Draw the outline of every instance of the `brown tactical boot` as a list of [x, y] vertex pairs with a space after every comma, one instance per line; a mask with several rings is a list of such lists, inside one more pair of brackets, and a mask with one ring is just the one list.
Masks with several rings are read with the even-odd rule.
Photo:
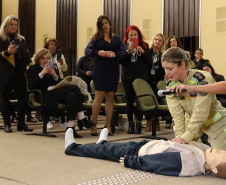
[[146, 126], [145, 131], [148, 132], [152, 130], [152, 120], [147, 120], [147, 122]]
[[160, 122], [158, 122], [160, 121], [156, 122], [156, 131], [160, 131]]

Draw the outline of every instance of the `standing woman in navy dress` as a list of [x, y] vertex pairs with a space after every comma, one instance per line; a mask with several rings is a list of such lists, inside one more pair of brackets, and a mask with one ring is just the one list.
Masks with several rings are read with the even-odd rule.
[[[85, 55], [89, 57], [94, 57], [94, 63], [92, 77], [94, 82], [95, 90], [95, 97], [92, 108], [92, 122], [97, 124], [97, 118], [99, 114], [102, 101], [103, 101], [104, 97], [106, 98], [106, 104], [105, 108], [106, 114], [106, 126], [109, 131], [109, 135], [112, 135], [111, 126], [111, 121], [113, 112], [114, 104], [114, 100], [115, 92], [117, 91], [117, 87], [119, 78], [119, 59], [125, 55], [125, 50], [123, 50], [122, 40], [119, 36], [111, 32], [111, 22], [107, 16], [101, 15], [97, 20], [97, 31], [87, 46], [85, 50]], [[98, 136], [96, 127], [91, 129], [91, 135]]]

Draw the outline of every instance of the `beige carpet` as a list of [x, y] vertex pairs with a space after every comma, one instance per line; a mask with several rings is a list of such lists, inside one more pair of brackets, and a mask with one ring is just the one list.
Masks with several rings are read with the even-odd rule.
[[[132, 169], [121, 167], [119, 163], [89, 158], [84, 158], [64, 155], [64, 132], [56, 133], [57, 137], [54, 138], [28, 135], [24, 132], [16, 132], [16, 126], [13, 126], [13, 133], [6, 133], [2, 130], [0, 130], [0, 185], [63, 185], [88, 184], [96, 180], [113, 176], [115, 176], [121, 173], [127, 172]], [[152, 177], [138, 181], [132, 184], [156, 184], [160, 185], [181, 184], [185, 185], [189, 184], [210, 185], [214, 184], [221, 185], [225, 184], [225, 180], [215, 177], [214, 175], [190, 177], [170, 177], [159, 175], [153, 175]], [[125, 131], [121, 131], [112, 137], [108, 137], [108, 141], [120, 141], [120, 142], [132, 140], [143, 140], [137, 135], [128, 135]], [[92, 137], [89, 130], [85, 130], [77, 132], [84, 137], [80, 139], [76, 139], [76, 142], [82, 144], [95, 143], [99, 137]], [[173, 130], [164, 129], [164, 124], [161, 124], [161, 131], [156, 132], [158, 136], [166, 137], [169, 139], [173, 139]], [[30, 125], [34, 128], [34, 132], [41, 132], [43, 126], [40, 124]], [[64, 129], [60, 128], [59, 124], [53, 124], [54, 127], [52, 131], [64, 131]], [[148, 133], [143, 131], [142, 135], [152, 135]], [[104, 122], [104, 117], [102, 117], [100, 121]], [[3, 125], [2, 120], [0, 120], [0, 126]], [[103, 127], [102, 123], [97, 127]], [[124, 181], [120, 184], [126, 184]]]

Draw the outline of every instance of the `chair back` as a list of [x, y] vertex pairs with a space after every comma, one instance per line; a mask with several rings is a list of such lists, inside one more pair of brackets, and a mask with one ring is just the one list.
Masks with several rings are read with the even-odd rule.
[[144, 80], [140, 79], [135, 79], [133, 83], [133, 87], [137, 98], [137, 102], [136, 103], [138, 102], [141, 110], [144, 111], [153, 110], [151, 109], [156, 109], [158, 106], [159, 105], [156, 97], [152, 89], [148, 83]]
[[[162, 80], [158, 82], [157, 86], [158, 90], [166, 90], [166, 82], [163, 80]], [[167, 105], [166, 97], [165, 96], [163, 97], [158, 97], [159, 99], [160, 104], [165, 105]]]
[[163, 80], [162, 80], [158, 82], [157, 87], [159, 90], [166, 90], [166, 82]]
[[126, 103], [126, 100], [124, 87], [122, 81], [118, 81], [118, 85], [116, 94], [122, 94], [122, 96], [117, 96], [117, 102], [120, 103]]
[[90, 82], [90, 85], [92, 93], [95, 93], [95, 88], [93, 80]]

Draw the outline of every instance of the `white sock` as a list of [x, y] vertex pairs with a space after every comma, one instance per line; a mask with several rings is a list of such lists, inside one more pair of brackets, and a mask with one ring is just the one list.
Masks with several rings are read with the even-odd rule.
[[108, 129], [106, 128], [105, 128], [100, 132], [100, 136], [97, 142], [95, 143], [97, 144], [104, 140], [107, 140], [108, 133]]
[[65, 134], [65, 151], [66, 149], [70, 144], [75, 143], [74, 137], [73, 134], [73, 129], [72, 128], [68, 128]]
[[75, 121], [73, 120], [69, 120], [67, 123], [67, 127], [74, 127], [75, 125]]
[[85, 116], [84, 111], [79, 112], [77, 114], [78, 120], [81, 120], [85, 118]]

